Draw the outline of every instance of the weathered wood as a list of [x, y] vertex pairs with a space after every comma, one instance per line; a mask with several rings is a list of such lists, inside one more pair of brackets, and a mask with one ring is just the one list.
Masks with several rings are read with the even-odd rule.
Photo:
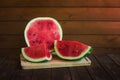
[[[108, 54], [109, 57], [119, 66], [120, 66], [120, 54], [116, 54], [113, 52], [115, 54]], [[120, 52], [119, 51], [119, 53], [120, 53]]]
[[[0, 80], [10, 80], [12, 75], [14, 74], [14, 70], [16, 69], [13, 69], [12, 65], [9, 64], [12, 64], [8, 61], [12, 61], [11, 60], [9, 56], [0, 56], [4, 58], [2, 61], [1, 65], [0, 63], [1, 67], [0, 65], [0, 72], [1, 70], [0, 75]], [[7, 76], [7, 77], [6, 78], [6, 76]]]
[[7, 0], [1, 0], [0, 8], [1, 7], [47, 7], [45, 6], [50, 7], [120, 7], [120, 3], [119, 0], [113, 0], [115, 1], [111, 0], [103, 0], [105, 1], [99, 0], [64, 0], [66, 1], [62, 0], [56, 0], [58, 1], [54, 0], [33, 0], [35, 1], [31, 0], [9, 0], [11, 1]]
[[120, 8], [47, 8], [49, 7], [45, 8], [37, 8], [33, 7], [35, 8], [0, 8], [0, 21], [8, 21], [13, 20], [18, 21], [29, 20], [36, 17], [47, 16], [53, 17], [57, 19], [58, 20], [97, 20], [95, 21], [100, 20], [113, 20], [111, 21], [118, 20], [119, 22], [120, 18], [120, 14], [119, 16], [120, 12]]
[[100, 64], [107, 73], [107, 74], [111, 75], [112, 79], [115, 80], [120, 80], [120, 76], [119, 78], [120, 74], [120, 66], [117, 66], [108, 56], [104, 55], [95, 55], [95, 56], [98, 61], [99, 64], [100, 62]]
[[35, 69], [37, 70], [33, 70], [32, 80], [53, 80], [50, 78], [52, 78], [51, 74], [52, 75], [51, 69]]
[[[103, 35], [64, 35], [63, 39], [66, 40], [75, 40], [85, 43], [94, 47], [102, 47], [111, 48], [109, 47], [114, 48], [120, 48], [120, 38], [118, 34], [118, 36], [114, 35], [113, 36], [109, 35], [111, 36], [107, 35], [105, 36]], [[8, 36], [10, 35], [4, 36], [1, 35], [0, 38], [1, 45], [0, 48], [19, 48], [26, 47], [26, 42], [25, 44], [24, 36], [18, 35], [12, 35]]]
[[52, 71], [52, 80], [71, 80], [71, 76], [69, 72], [69, 69], [67, 68], [53, 68]]
[[88, 71], [92, 79], [93, 80], [112, 80], [111, 75], [107, 74], [107, 73], [96, 60], [91, 54], [89, 57], [91, 60], [92, 61], [92, 65], [88, 67], [87, 68]]
[[88, 72], [85, 67], [76, 67], [72, 68], [69, 68], [70, 70], [71, 75], [72, 79], [73, 80], [81, 80], [79, 79], [84, 80], [82, 79], [87, 80], [91, 80], [90, 75], [88, 75]]
[[[71, 35], [76, 34], [74, 35], [78, 34], [76, 35], [81, 34], [118, 34], [116, 35], [120, 34], [120, 29], [119, 25], [120, 27], [120, 22], [114, 22], [110, 21], [106, 22], [102, 21], [59, 21], [62, 27], [63, 31], [63, 33], [66, 35], [67, 34]], [[9, 22], [10, 21], [6, 22], [0, 22], [0, 34], [17, 34], [19, 35], [24, 34], [24, 30], [26, 25], [27, 25], [28, 21], [13, 21]]]
[[15, 71], [13, 76], [12, 76], [11, 80], [32, 80], [32, 76], [33, 72], [32, 70], [18, 70], [16, 71]]

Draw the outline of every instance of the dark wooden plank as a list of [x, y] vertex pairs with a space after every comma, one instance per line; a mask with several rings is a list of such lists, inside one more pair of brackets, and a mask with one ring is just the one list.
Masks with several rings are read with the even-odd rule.
[[92, 65], [88, 67], [87, 68], [88, 71], [92, 79], [93, 80], [112, 80], [111, 76], [106, 72], [103, 68], [96, 60], [93, 56], [94, 55], [90, 55], [89, 58], [91, 59], [92, 63]]
[[[114, 48], [120, 48], [120, 42], [119, 44], [120, 40], [120, 36], [112, 35], [113, 36], [109, 35], [105, 35], [107, 36], [101, 35], [64, 35], [63, 39], [66, 40], [75, 40], [85, 43], [94, 47], [102, 47], [111, 48], [109, 47]], [[26, 46], [25, 39], [24, 41], [24, 36], [18, 35], [7, 35], [5, 36], [1, 35], [0, 38], [1, 45], [0, 48], [21, 48]]]
[[53, 68], [52, 71], [52, 80], [71, 80], [71, 76], [68, 68]]
[[8, 71], [4, 69], [2, 69], [0, 73], [0, 80], [10, 80], [12, 76], [13, 75], [15, 74], [11, 71]]
[[32, 70], [18, 70], [16, 71], [15, 71], [13, 76], [12, 76], [11, 80], [32, 80], [32, 72], [33, 74]]
[[51, 69], [35, 69], [37, 70], [33, 70], [33, 75], [32, 80], [52, 80], [51, 77], [52, 79], [51, 75], [52, 75]]
[[25, 71], [21, 70], [19, 61], [20, 59], [18, 54], [14, 54], [14, 53], [10, 55], [4, 55], [0, 56], [1, 57], [5, 58], [4, 59], [3, 61], [2, 59], [2, 64], [0, 64], [1, 65], [0, 68], [0, 80], [30, 80], [31, 78], [30, 79], [31, 75], [28, 74], [30, 74], [30, 70], [29, 72], [27, 71]]
[[104, 55], [95, 55], [96, 58], [100, 64], [105, 70], [109, 75], [111, 75], [113, 80], [120, 80], [120, 66], [117, 66], [108, 56]]
[[[2, 60], [2, 63], [0, 67], [0, 80], [10, 80], [13, 75], [14, 75], [14, 71], [18, 68], [14, 67], [16, 66], [18, 67], [17, 64], [15, 64], [16, 60], [14, 60], [14, 57], [12, 56], [0, 56], [4, 58], [4, 60]], [[14, 61], [12, 61], [13, 59]], [[18, 60], [17, 59], [17, 61], [18, 61]], [[11, 63], [12, 62], [14, 63]], [[13, 64], [15, 65], [12, 65]], [[7, 76], [7, 77], [6, 78], [6, 76]]]
[[1, 7], [7, 7], [5, 6], [10, 7], [38, 7], [42, 6], [43, 8], [43, 6], [47, 7], [45, 6], [49, 7], [47, 6], [52, 7], [69, 7], [73, 6], [78, 7], [120, 7], [120, 3], [119, 0], [113, 0], [115, 1], [109, 0], [103, 0], [105, 1], [99, 0], [64, 0], [66, 1], [62, 0], [56, 0], [58, 1], [54, 0], [33, 0], [35, 1], [31, 0], [9, 0], [11, 1], [7, 0], [1, 0], [0, 8]]
[[[75, 34], [79, 35], [77, 34], [120, 34], [120, 29], [119, 25], [120, 27], [120, 22], [114, 22], [110, 21], [106, 22], [102, 21], [59, 21], [62, 27], [63, 31], [65, 35], [67, 34], [71, 35]], [[0, 34], [23, 34], [24, 32], [25, 26], [27, 25], [28, 21], [14, 21], [10, 22], [0, 22]]]
[[[113, 51], [113, 54], [109, 54], [108, 56], [118, 65], [120, 66], [120, 54], [115, 54]], [[119, 53], [120, 53], [120, 52], [119, 51]]]
[[18, 70], [21, 69], [20, 61], [20, 57], [19, 54], [12, 53], [11, 55], [6, 55], [8, 56], [6, 60], [7, 67], [9, 70], [10, 71]]
[[0, 8], [0, 21], [13, 20], [18, 21], [29, 20], [35, 17], [46, 16], [48, 16], [56, 18], [58, 20], [112, 20], [112, 21], [116, 20], [120, 20], [120, 8], [39, 8], [33, 7], [35, 8]]
[[71, 66], [70, 71], [72, 78], [72, 80], [92, 80], [88, 72], [85, 67], [72, 67]]

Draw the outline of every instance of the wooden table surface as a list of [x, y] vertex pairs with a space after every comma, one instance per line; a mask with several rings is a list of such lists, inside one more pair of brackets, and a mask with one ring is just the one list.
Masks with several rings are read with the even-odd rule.
[[12, 55], [5, 56], [7, 55], [1, 55], [0, 58], [0, 80], [120, 80], [120, 54], [93, 54], [88, 56], [91, 60], [92, 61], [92, 65], [87, 67], [73, 67], [57, 68], [40, 69], [24, 70], [22, 70], [20, 66], [20, 63], [19, 54], [12, 54]]
[[[0, 0], [0, 80], [120, 80], [120, 0]], [[24, 39], [24, 35], [23, 37], [25, 27], [28, 22], [29, 21], [36, 17], [52, 17], [58, 20], [60, 23], [62, 27], [63, 31], [64, 34], [63, 39], [73, 40], [77, 40], [78, 41], [83, 42], [93, 47], [93, 54], [95, 55], [91, 55], [88, 57], [92, 60], [92, 65], [88, 67], [80, 67], [52, 68], [46, 69], [26, 70], [22, 70], [20, 66], [20, 61], [19, 57], [20, 49], [27, 46]], [[109, 54], [112, 53], [114, 54]]]

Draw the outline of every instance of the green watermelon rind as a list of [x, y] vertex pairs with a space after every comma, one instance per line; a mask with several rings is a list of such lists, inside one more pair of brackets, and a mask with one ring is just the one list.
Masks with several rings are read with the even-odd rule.
[[54, 44], [54, 48], [57, 56], [62, 59], [67, 60], [79, 60], [90, 54], [91, 54], [92, 50], [92, 47], [90, 46], [88, 46], [88, 48], [78, 56], [76, 57], [66, 57], [62, 56], [58, 50], [56, 44], [57, 46], [57, 40], [55, 40]]
[[29, 21], [27, 25], [26, 26], [25, 31], [24, 29], [24, 34], [25, 40], [27, 45], [30, 46], [29, 41], [27, 37], [27, 32], [31, 24], [32, 23], [36, 21], [37, 20], [51, 20], [56, 24], [59, 29], [60, 33], [60, 40], [62, 40], [63, 34], [63, 32], [61, 26], [56, 19], [49, 17], [38, 17], [36, 18], [35, 18]]
[[25, 54], [24, 49], [23, 47], [21, 50], [22, 51], [22, 55], [24, 58], [25, 59], [30, 62], [41, 62], [48, 61], [52, 60], [52, 56], [51, 54], [49, 59], [47, 56], [43, 58], [35, 59], [29, 57]]

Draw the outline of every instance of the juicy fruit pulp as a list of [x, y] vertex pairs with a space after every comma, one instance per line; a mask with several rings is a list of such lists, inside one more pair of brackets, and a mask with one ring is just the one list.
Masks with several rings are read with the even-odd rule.
[[58, 56], [59, 57], [63, 59], [70, 60], [75, 60], [79, 59], [83, 57], [87, 54], [90, 54], [91, 52], [92, 47], [91, 49], [91, 47], [79, 42], [75, 41], [69, 41], [65, 40], [61, 41], [56, 41], [56, 39], [54, 45], [55, 51]]
[[46, 45], [45, 44], [41, 44], [38, 46], [34, 46], [23, 48], [22, 49], [22, 54], [25, 59], [32, 62], [40, 62], [48, 60], [51, 60], [52, 59], [52, 55], [50, 53], [48, 49], [46, 49]]
[[55, 19], [47, 17], [38, 17], [40, 18], [36, 18], [30, 21], [27, 25], [25, 31], [25, 39], [28, 46], [36, 46], [42, 43], [45, 43], [46, 44], [48, 49], [50, 49], [50, 50], [54, 48], [54, 40], [61, 40], [62, 38], [62, 31], [61, 27], [57, 21]]

